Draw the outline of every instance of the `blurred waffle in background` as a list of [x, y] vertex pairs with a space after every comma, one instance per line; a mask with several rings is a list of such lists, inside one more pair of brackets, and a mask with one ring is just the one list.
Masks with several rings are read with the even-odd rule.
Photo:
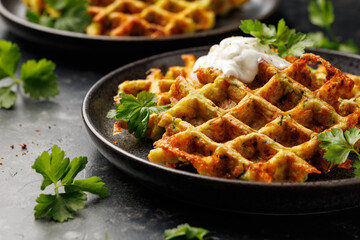
[[[126, 36], [147, 36], [153, 38], [182, 34], [192, 33], [213, 28], [215, 24], [217, 15], [223, 16], [233, 10], [241, 8], [249, 0], [90, 0], [86, 10], [91, 16], [92, 20], [90, 24], [86, 27], [85, 32], [89, 35]], [[58, 17], [63, 13], [54, 6], [50, 6], [43, 0], [23, 0], [29, 9], [35, 13], [43, 16]]]

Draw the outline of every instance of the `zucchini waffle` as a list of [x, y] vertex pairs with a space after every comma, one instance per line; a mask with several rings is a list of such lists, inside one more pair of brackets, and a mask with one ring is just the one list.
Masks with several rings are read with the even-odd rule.
[[[190, 77], [195, 58], [190, 55], [183, 56], [185, 67], [171, 67], [165, 75], [153, 69], [147, 79], [125, 82], [119, 86], [119, 91], [130, 94], [145, 90], [159, 95], [158, 104], [172, 103], [172, 107], [161, 115], [152, 114], [146, 136], [157, 141], [153, 144], [155, 148], [148, 155], [149, 161], [175, 168], [191, 164], [199, 174], [224, 178], [271, 182], [302, 182], [306, 180], [309, 173], [327, 173], [333, 166], [322, 157], [324, 151], [319, 147], [320, 141], [316, 138], [319, 133], [335, 128], [346, 130], [357, 125], [360, 114], [357, 104], [359, 100], [359, 76], [345, 74], [317, 55], [307, 53], [296, 59], [292, 59], [292, 65], [281, 71], [264, 60], [259, 63], [259, 71], [254, 81], [247, 85], [232, 77], [225, 77], [220, 70], [209, 68], [198, 69], [195, 73], [197, 78]], [[144, 87], [149, 82], [157, 84], [166, 81], [166, 88], [156, 87], [152, 88]], [[118, 122], [113, 129], [115, 133], [119, 127], [125, 128], [124, 123]], [[337, 167], [350, 167], [349, 161]], [[319, 65], [316, 69], [313, 65]]]
[[[216, 15], [224, 15], [234, 9], [239, 8], [249, 0], [89, 0], [90, 4], [86, 10], [92, 15], [93, 22], [86, 28], [86, 34], [91, 35], [126, 36], [146, 36], [154, 38], [178, 34], [193, 33], [197, 31], [210, 29], [214, 26]], [[37, 14], [43, 14], [55, 17], [60, 16], [60, 12], [48, 6], [44, 0], [23, 0], [24, 3]]]

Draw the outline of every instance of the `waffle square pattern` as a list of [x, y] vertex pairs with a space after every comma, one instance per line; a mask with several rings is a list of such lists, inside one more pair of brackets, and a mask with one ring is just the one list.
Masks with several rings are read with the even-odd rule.
[[[214, 28], [217, 16], [224, 16], [234, 10], [241, 9], [243, 5], [250, 0], [89, 0], [89, 5], [86, 9], [93, 21], [84, 29], [87, 35], [104, 35], [113, 37], [124, 36], [142, 36], [154, 38], [169, 36], [179, 34], [187, 34]], [[37, 14], [58, 18], [62, 13], [58, 10], [52, 7], [51, 1], [43, 0], [22, 0], [27, 7]]]
[[[119, 87], [119, 92], [134, 94], [144, 90], [157, 93], [159, 105], [171, 103], [172, 107], [161, 115], [152, 114], [146, 135], [155, 141], [154, 148], [148, 155], [149, 161], [175, 168], [191, 164], [199, 174], [223, 178], [270, 182], [304, 182], [310, 173], [317, 174], [329, 172], [334, 166], [323, 158], [324, 151], [320, 147], [320, 141], [316, 138], [319, 133], [335, 128], [346, 130], [357, 125], [360, 114], [358, 104], [360, 77], [344, 73], [319, 56], [307, 52], [299, 58], [293, 59], [290, 66], [281, 70], [263, 60], [259, 62], [259, 71], [253, 82], [246, 84], [233, 77], [226, 77], [220, 70], [212, 68], [201, 68], [192, 73], [192, 67], [196, 58], [191, 55], [184, 55], [185, 67], [170, 67], [164, 76], [159, 69], [152, 69], [146, 80], [125, 81]], [[124, 123], [118, 122], [114, 125], [114, 133], [119, 132], [121, 128], [125, 128]], [[348, 163], [336, 167], [349, 167]]]
[[190, 0], [111, 0], [91, 0], [92, 5], [88, 8], [88, 12], [93, 16], [93, 21], [86, 29], [87, 34], [92, 35], [127, 36], [146, 36], [154, 38], [179, 34], [192, 33], [213, 28], [215, 24], [215, 19], [216, 15], [224, 15], [230, 11], [239, 8], [249, 0]]

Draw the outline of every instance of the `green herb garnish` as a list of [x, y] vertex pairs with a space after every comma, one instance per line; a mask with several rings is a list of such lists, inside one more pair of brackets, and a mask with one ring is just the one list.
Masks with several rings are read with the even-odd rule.
[[325, 29], [330, 38], [326, 37], [323, 32], [317, 32], [308, 34], [310, 38], [314, 41], [314, 47], [317, 47], [342, 51], [352, 53], [360, 53], [358, 48], [352, 39], [349, 39], [342, 43], [341, 43], [332, 30], [331, 25], [335, 19], [332, 2], [329, 0], [311, 0], [308, 6], [309, 18], [312, 24], [320, 27]]
[[45, 2], [49, 8], [59, 11], [60, 15], [55, 17], [50, 15], [45, 12], [41, 14], [36, 13], [28, 9], [26, 13], [26, 16], [29, 21], [42, 25], [49, 27], [68, 31], [84, 33], [86, 28], [92, 21], [92, 17], [87, 11], [87, 7], [90, 1], [84, 0], [45, 0]]
[[182, 239], [193, 240], [197, 239], [199, 240], [203, 240], [205, 235], [209, 233], [209, 231], [202, 228], [192, 227], [188, 224], [186, 223], [184, 224], [178, 225], [176, 228], [165, 230], [164, 234], [165, 238], [165, 240], [175, 239]]
[[[78, 157], [70, 161], [69, 158], [64, 158], [65, 154], [56, 144], [52, 149], [51, 154], [45, 151], [36, 159], [34, 165], [31, 167], [43, 176], [43, 181], [41, 187], [41, 191], [51, 184], [55, 184], [55, 194], [41, 194], [36, 200], [38, 204], [34, 207], [35, 213], [35, 218], [49, 217], [58, 222], [62, 222], [71, 218], [74, 218], [74, 213], [84, 207], [87, 197], [84, 192], [88, 192], [103, 197], [109, 195], [108, 190], [104, 185], [100, 178], [95, 176], [86, 179], [74, 180], [77, 174], [84, 169], [87, 163], [87, 157]], [[59, 188], [64, 186], [64, 193], [59, 193]]]
[[267, 25], [257, 20], [242, 20], [241, 23], [240, 28], [243, 32], [251, 35], [259, 39], [261, 44], [268, 44], [273, 50], [277, 52], [280, 57], [288, 55], [300, 56], [304, 53], [304, 49], [313, 45], [312, 41], [306, 36], [308, 35], [298, 32], [297, 34], [294, 29], [290, 29], [286, 24], [284, 19], [281, 19], [278, 23], [277, 27], [273, 25]]
[[121, 120], [127, 122], [127, 128], [130, 133], [133, 133], [136, 138], [144, 139], [146, 136], [146, 132], [149, 122], [149, 118], [151, 113], [159, 114], [167, 110], [171, 105], [159, 106], [157, 104], [157, 98], [155, 94], [143, 91], [138, 93], [136, 98], [130, 94], [120, 93], [121, 98], [120, 103], [115, 105], [116, 109], [110, 110], [107, 115], [108, 118], [113, 118], [117, 120]]
[[57, 79], [58, 78], [53, 72], [55, 69], [55, 64], [51, 61], [44, 59], [39, 60], [38, 62], [34, 60], [29, 60], [25, 63], [21, 65], [20, 74], [20, 78], [17, 78], [15, 75], [18, 64], [21, 58], [19, 47], [15, 44], [5, 40], [0, 40], [0, 80], [11, 77], [14, 81], [10, 85], [6, 86], [0, 87], [0, 108], [9, 108], [13, 106], [17, 98], [16, 94], [12, 89], [13, 86], [23, 84], [24, 92], [29, 94], [31, 98], [38, 100], [41, 97], [48, 99], [57, 95], [60, 91]]
[[325, 150], [324, 157], [326, 160], [334, 164], [340, 164], [344, 163], [347, 159], [350, 152], [354, 153], [358, 156], [358, 160], [352, 165], [355, 169], [354, 174], [355, 172], [355, 177], [360, 177], [360, 155], [357, 151], [354, 146], [356, 142], [360, 139], [360, 131], [357, 127], [353, 127], [343, 133], [343, 130], [335, 128], [331, 128], [331, 131], [327, 131], [319, 134], [317, 137], [321, 142], [320, 147]]

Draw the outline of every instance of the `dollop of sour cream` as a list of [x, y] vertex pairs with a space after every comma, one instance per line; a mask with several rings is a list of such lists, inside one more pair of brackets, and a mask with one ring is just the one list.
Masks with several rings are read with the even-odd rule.
[[195, 72], [197, 69], [211, 67], [221, 70], [226, 77], [232, 76], [245, 83], [249, 83], [253, 81], [258, 72], [258, 64], [261, 59], [263, 59], [280, 69], [285, 69], [291, 64], [272, 51], [270, 49], [268, 45], [264, 45], [260, 43], [259, 39], [248, 37], [231, 37], [223, 40], [218, 44], [212, 46], [208, 54], [199, 58], [194, 64], [192, 78], [197, 80]]

